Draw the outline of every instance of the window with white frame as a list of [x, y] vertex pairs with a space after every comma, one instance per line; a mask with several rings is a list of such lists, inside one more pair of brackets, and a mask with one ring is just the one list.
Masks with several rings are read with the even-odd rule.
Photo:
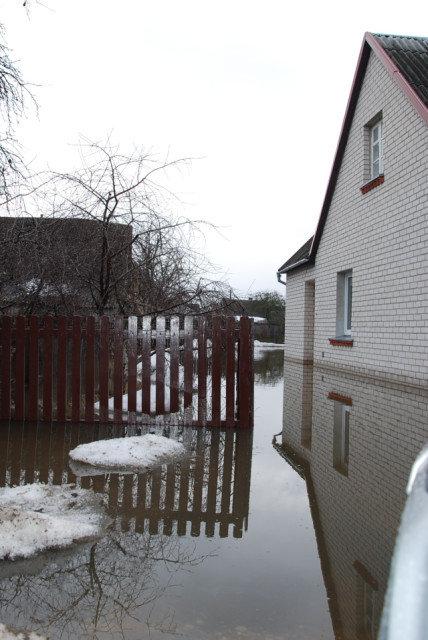
[[344, 274], [344, 308], [343, 312], [344, 322], [344, 335], [351, 335], [352, 308], [352, 270]]
[[370, 178], [374, 179], [383, 173], [383, 157], [382, 120], [380, 119], [370, 127]]
[[352, 309], [353, 283], [352, 269], [337, 273], [337, 297], [336, 320], [336, 337], [350, 337], [352, 328]]
[[334, 412], [334, 427], [333, 450], [333, 462], [335, 469], [346, 475], [347, 475], [349, 458], [349, 428], [350, 406], [339, 401], [335, 401]]

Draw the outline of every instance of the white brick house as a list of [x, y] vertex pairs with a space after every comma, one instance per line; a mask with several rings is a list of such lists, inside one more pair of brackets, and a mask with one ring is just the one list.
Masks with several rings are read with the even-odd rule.
[[286, 274], [287, 307], [285, 329], [285, 361], [311, 363], [322, 368], [349, 371], [379, 380], [400, 382], [417, 387], [426, 387], [428, 378], [428, 166], [427, 162], [428, 84], [428, 38], [388, 36], [367, 33], [364, 38], [322, 210], [315, 235], [278, 270], [278, 276]]

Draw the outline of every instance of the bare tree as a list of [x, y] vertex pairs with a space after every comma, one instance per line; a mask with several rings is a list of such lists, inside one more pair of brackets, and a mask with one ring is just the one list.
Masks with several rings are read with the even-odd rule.
[[[159, 161], [141, 148], [127, 155], [110, 144], [87, 143], [80, 147], [82, 167], [74, 172], [56, 172], [38, 177], [40, 184], [26, 201], [27, 217], [0, 218], [0, 243], [3, 247], [2, 262], [6, 269], [0, 276], [0, 294], [3, 308], [17, 307], [26, 312], [64, 312], [109, 313], [204, 312], [219, 306], [224, 296], [225, 284], [208, 276], [214, 268], [197, 247], [210, 225], [175, 213], [178, 202], [165, 184], [170, 170], [178, 170], [190, 161], [185, 159]], [[8, 295], [1, 295], [2, 279]]]
[[173, 636], [178, 635], [174, 618], [165, 608], [162, 601], [171, 589], [179, 588], [181, 574], [189, 572], [213, 555], [207, 554], [197, 554], [195, 543], [158, 534], [109, 531], [107, 535], [95, 543], [45, 557], [46, 566], [31, 560], [21, 566], [29, 569], [21, 571], [9, 565], [6, 577], [0, 574], [0, 602], [4, 618], [15, 624], [24, 624], [48, 636], [67, 639], [83, 637], [96, 639], [104, 638], [108, 634], [114, 637], [124, 637], [131, 623], [139, 625], [142, 632], [146, 629], [148, 635], [155, 631]]
[[36, 106], [35, 100], [23, 78], [20, 70], [16, 62], [11, 56], [11, 52], [5, 41], [5, 31], [4, 26], [0, 24], [0, 149], [0, 196], [6, 200], [12, 195], [17, 179], [21, 179], [26, 172], [20, 151], [20, 146], [16, 136], [16, 126], [23, 114], [28, 101]]

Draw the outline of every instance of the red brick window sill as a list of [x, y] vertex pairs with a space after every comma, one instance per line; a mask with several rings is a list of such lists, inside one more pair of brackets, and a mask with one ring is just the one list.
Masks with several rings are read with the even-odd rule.
[[379, 175], [379, 176], [370, 181], [361, 187], [360, 191], [361, 190], [362, 194], [365, 194], [373, 189], [378, 186], [384, 183], [384, 175]]
[[330, 338], [329, 341], [330, 345], [335, 346], [341, 346], [352, 347], [353, 345], [353, 339], [341, 338]]
[[352, 406], [353, 402], [351, 397], [347, 396], [331, 391], [329, 391], [327, 398], [339, 402], [348, 406]]

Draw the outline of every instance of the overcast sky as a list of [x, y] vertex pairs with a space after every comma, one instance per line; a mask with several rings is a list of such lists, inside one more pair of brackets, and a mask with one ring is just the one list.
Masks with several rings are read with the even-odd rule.
[[163, 154], [198, 157], [189, 171], [172, 179], [171, 185], [187, 205], [187, 214], [220, 225], [223, 234], [210, 236], [207, 249], [212, 259], [223, 268], [232, 285], [244, 293], [277, 288], [275, 271], [315, 230], [364, 31], [422, 35], [428, 16], [425, 2], [388, 0], [349, 2], [303, 2], [235, 0], [43, 0], [48, 8], [35, 5], [28, 17], [20, 0], [1, 0], [1, 19], [6, 28], [6, 39], [20, 63], [25, 78], [41, 86], [36, 91], [41, 112], [21, 123], [18, 133], [29, 158], [35, 159], [35, 164], [69, 168], [75, 162], [73, 146], [81, 135], [100, 140], [112, 131], [114, 139], [125, 147], [142, 144]]

